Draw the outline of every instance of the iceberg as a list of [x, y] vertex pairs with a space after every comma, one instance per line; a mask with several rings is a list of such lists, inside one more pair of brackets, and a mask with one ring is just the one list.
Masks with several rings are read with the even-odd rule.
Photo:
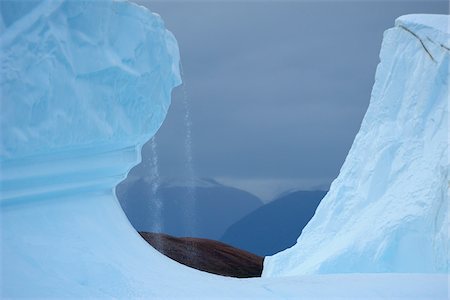
[[[252, 279], [244, 280], [217, 276], [191, 269], [167, 258], [148, 245], [130, 225], [115, 196], [114, 188], [139, 160], [141, 146], [154, 135], [163, 121], [170, 103], [171, 90], [180, 83], [178, 42], [166, 29], [160, 17], [135, 4], [118, 1], [18, 1], [2, 2], [0, 29], [1, 60], [0, 213], [0, 297], [5, 299], [20, 298], [34, 298], [205, 299], [297, 299], [302, 298], [367, 299], [385, 297], [415, 299], [447, 299], [447, 276], [432, 274], [349, 274]], [[431, 106], [430, 113], [436, 112]]]
[[[179, 56], [175, 38], [164, 29], [162, 19], [155, 15], [149, 17], [145, 9], [125, 2], [109, 2], [101, 1], [78, 3], [74, 1], [48, 3], [44, 2], [26, 16], [10, 24], [2, 35], [2, 74], [1, 83], [3, 96], [1, 125], [3, 129], [0, 152], [1, 157], [10, 160], [58, 151], [85, 152], [100, 148], [113, 150], [144, 143], [156, 132], [163, 120], [169, 106], [171, 88], [181, 83], [178, 66]], [[14, 19], [7, 10], [2, 10], [2, 19]], [[17, 11], [11, 8], [11, 15]]]
[[[130, 225], [114, 195], [115, 185], [125, 177], [131, 167], [139, 162], [141, 146], [152, 137], [163, 122], [169, 106], [172, 88], [181, 83], [178, 45], [173, 35], [165, 29], [162, 19], [141, 6], [119, 1], [43, 1], [30, 6], [27, 1], [2, 2], [1, 65], [0, 155], [1, 161], [0, 213], [1, 227], [1, 292], [4, 297], [18, 297], [83, 296], [96, 297], [105, 296], [106, 292], [124, 297], [125, 293], [139, 290], [132, 285], [142, 284], [142, 261], [149, 261], [158, 256], [138, 235]], [[169, 262], [167, 269], [176, 268], [175, 263]], [[155, 271], [152, 276], [159, 276]]]
[[304, 229], [295, 246], [265, 259], [263, 277], [290, 275], [332, 273], [402, 272], [407, 273], [448, 273], [449, 251], [449, 196], [448, 171], [449, 167], [448, 144], [449, 57], [450, 53], [449, 17], [442, 15], [407, 15], [397, 19], [394, 27], [385, 32], [370, 103], [360, 129], [337, 178], [333, 182], [328, 193], [322, 201], [312, 219]]

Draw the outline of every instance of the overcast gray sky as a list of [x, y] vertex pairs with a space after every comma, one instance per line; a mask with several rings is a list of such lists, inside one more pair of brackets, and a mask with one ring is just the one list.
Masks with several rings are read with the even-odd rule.
[[[305, 189], [326, 188], [337, 175], [356, 134], [368, 105], [382, 39], [383, 31], [393, 26], [396, 16], [413, 13], [448, 13], [448, 3], [444, 1], [354, 1], [350, 2], [336, 1], [279, 1], [138, 1], [160, 15], [178, 40], [192, 122], [192, 141], [195, 174], [200, 177], [211, 177], [225, 183], [246, 189], [267, 200], [286, 189], [301, 188]], [[185, 138], [186, 132], [182, 87], [173, 92], [172, 104], [166, 120], [157, 135], [158, 150], [161, 174], [165, 177], [178, 177], [186, 174]], [[144, 167], [134, 169], [134, 175], [150, 172]], [[144, 160], [150, 155], [150, 146], [143, 150]]]

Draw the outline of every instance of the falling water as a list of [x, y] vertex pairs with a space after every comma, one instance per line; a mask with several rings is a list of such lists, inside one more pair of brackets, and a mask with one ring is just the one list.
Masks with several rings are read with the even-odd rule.
[[[182, 87], [184, 112], [185, 132], [186, 133], [184, 142], [186, 163], [185, 167], [188, 186], [185, 202], [188, 203], [186, 213], [186, 223], [187, 231], [191, 236], [195, 236], [196, 228], [196, 213], [195, 215], [196, 207], [195, 182], [195, 176], [193, 164], [192, 137], [192, 121], [190, 111], [189, 100], [186, 87], [186, 78], [185, 80], [182, 64], [180, 64], [181, 75], [183, 79]], [[195, 246], [191, 245], [189, 249], [191, 256], [191, 261], [195, 260], [197, 253]]]
[[[150, 157], [151, 169], [150, 167], [151, 173], [150, 179], [151, 181], [151, 193], [152, 205], [149, 206], [152, 208], [151, 213], [151, 231], [158, 233], [162, 232], [163, 228], [162, 211], [163, 203], [161, 198], [158, 194], [158, 189], [160, 185], [159, 162], [157, 147], [156, 136], [152, 136], [154, 137], [150, 141], [151, 159]], [[162, 244], [163, 241], [157, 237], [156, 238], [157, 249], [162, 249], [163, 245]]]

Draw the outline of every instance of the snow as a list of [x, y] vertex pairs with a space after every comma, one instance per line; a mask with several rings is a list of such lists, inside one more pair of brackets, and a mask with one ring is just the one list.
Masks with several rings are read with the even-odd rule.
[[319, 206], [313, 218], [301, 233], [296, 245], [265, 260], [263, 277], [308, 274], [333, 273], [401, 272], [408, 273], [448, 273], [449, 250], [448, 191], [448, 93], [449, 63], [449, 16], [431, 15], [408, 15], [397, 19], [395, 27], [385, 32], [374, 86], [369, 107], [356, 138], [336, 180], [332, 184], [330, 190]]
[[[139, 6], [124, 2], [96, 1], [49, 1], [38, 4], [30, 10], [2, 8], [1, 59], [1, 135], [0, 150], [1, 164], [0, 219], [1, 257], [0, 298], [71, 298], [220, 299], [318, 299], [377, 299], [381, 298], [430, 299], [447, 299], [448, 275], [430, 274], [350, 274], [301, 276], [242, 280], [217, 276], [187, 268], [160, 254], [146, 243], [130, 225], [114, 195], [114, 187], [140, 159], [140, 148], [158, 129], [169, 107], [171, 89], [180, 83], [178, 46], [175, 39], [165, 28], [160, 17]], [[422, 145], [428, 152], [412, 152], [408, 158], [421, 154], [429, 156], [444, 147], [438, 143], [443, 132], [433, 125], [441, 122], [437, 111], [443, 107], [440, 102], [428, 108], [427, 126], [422, 124], [426, 132], [432, 131], [430, 144]], [[414, 52], [415, 58], [421, 61], [425, 93], [432, 87], [431, 80], [435, 66]], [[442, 176], [427, 177], [437, 168], [427, 160], [424, 173], [416, 175], [439, 184]], [[416, 192], [420, 195], [428, 192], [421, 186]], [[379, 70], [377, 82], [383, 79]], [[410, 51], [419, 49], [411, 44]], [[391, 38], [392, 48], [397, 43]], [[413, 213], [420, 210], [411, 206]]]

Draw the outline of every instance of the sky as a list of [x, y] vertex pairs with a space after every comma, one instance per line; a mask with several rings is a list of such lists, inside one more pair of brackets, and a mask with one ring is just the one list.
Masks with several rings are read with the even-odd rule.
[[[175, 89], [172, 95], [172, 103], [165, 121], [156, 136], [159, 170], [162, 178], [190, 176], [188, 157], [192, 154], [192, 169], [195, 176], [213, 178], [222, 183], [244, 189], [267, 201], [288, 190], [303, 189], [327, 189], [332, 181], [337, 176], [361, 123], [369, 102], [384, 30], [393, 26], [396, 16], [413, 13], [435, 13], [448, 14], [448, 2], [442, 1], [225, 1], [137, 1], [162, 16], [167, 28], [176, 36], [180, 50], [184, 85]], [[143, 176], [152, 171], [144, 163], [131, 171], [133, 176]], [[143, 161], [151, 160], [151, 148], [148, 144], [143, 147]], [[190, 123], [191, 141], [186, 141], [188, 123]], [[191, 119], [186, 122], [186, 111]]]

